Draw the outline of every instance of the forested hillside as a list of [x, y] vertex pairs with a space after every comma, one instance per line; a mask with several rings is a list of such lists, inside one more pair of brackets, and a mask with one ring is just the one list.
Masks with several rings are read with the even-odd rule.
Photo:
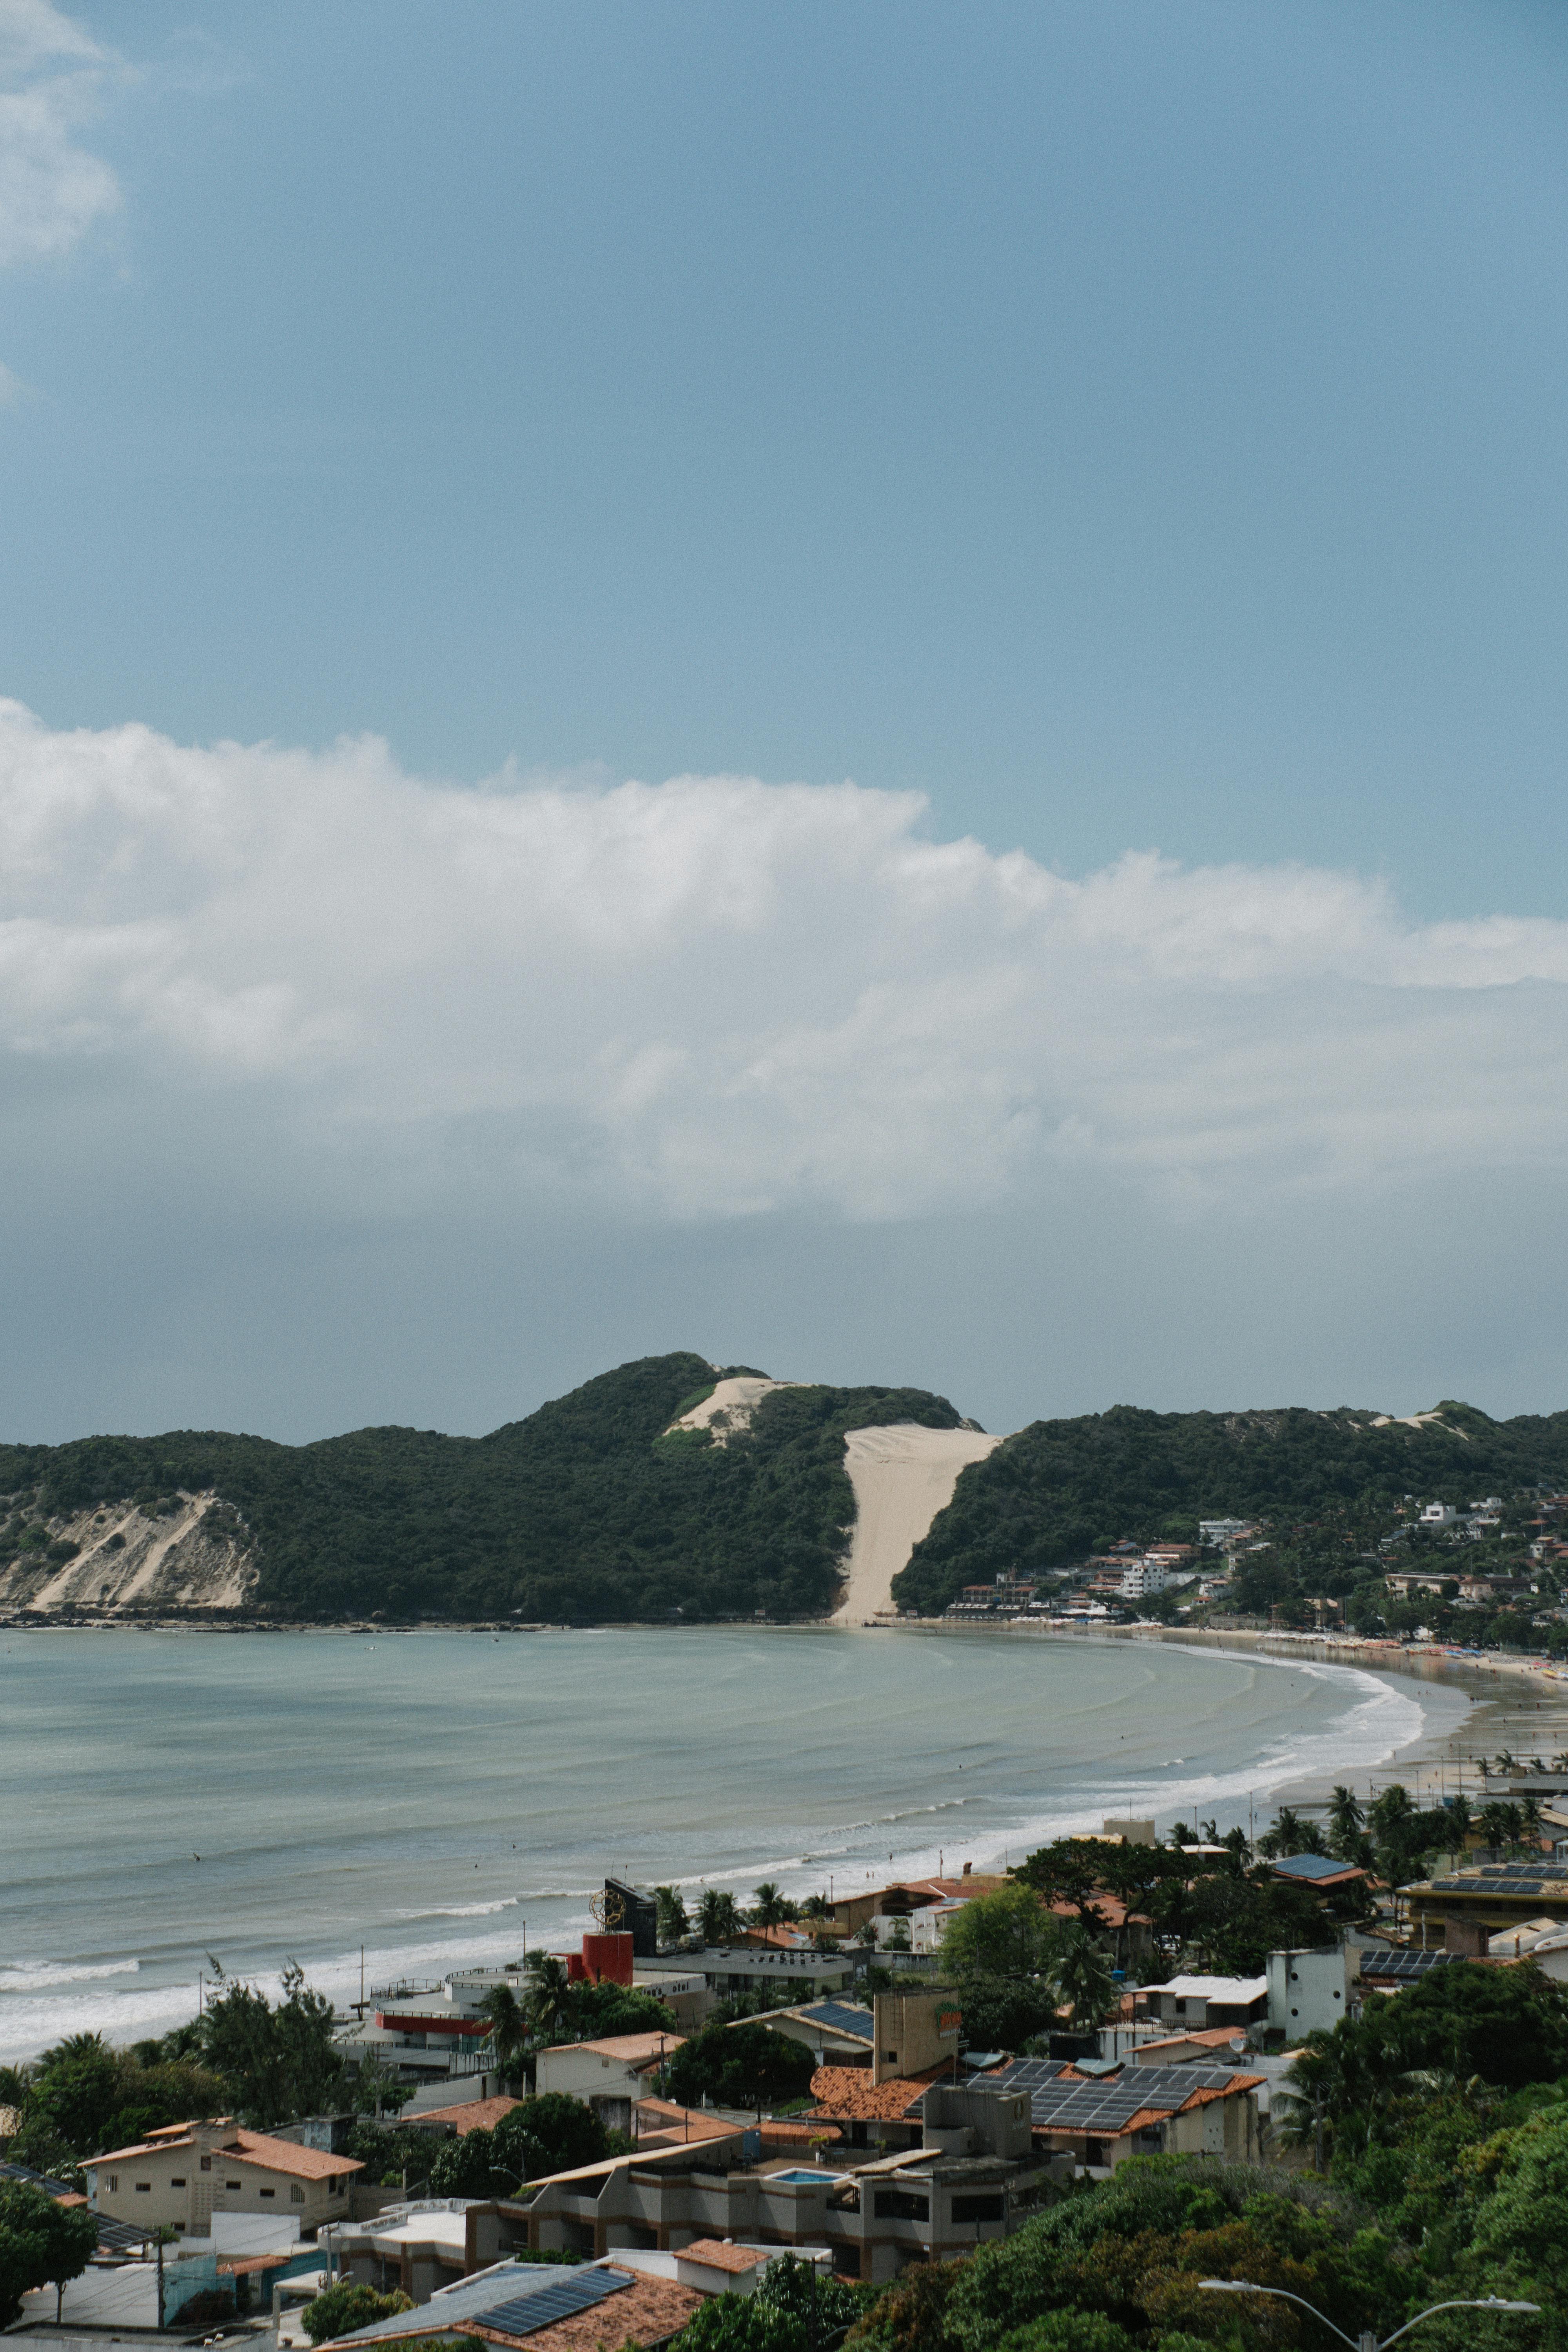
[[1163, 1535], [1188, 1537], [1197, 1517], [1311, 1515], [1334, 1505], [1396, 1501], [1408, 1491], [1462, 1506], [1490, 1490], [1568, 1481], [1568, 1412], [1496, 1422], [1473, 1407], [1449, 1401], [1415, 1426], [1360, 1410], [1161, 1413], [1121, 1406], [1099, 1415], [1031, 1423], [961, 1475], [951, 1506], [939, 1515], [892, 1588], [898, 1606], [930, 1614], [945, 1608], [965, 1583], [1080, 1559], [1126, 1536], [1142, 1543]]
[[698, 1355], [681, 1352], [626, 1364], [477, 1441], [401, 1428], [372, 1429], [297, 1448], [239, 1434], [181, 1432], [150, 1439], [99, 1437], [58, 1446], [0, 1446], [0, 1492], [12, 1497], [0, 1534], [0, 1566], [48, 1537], [48, 1521], [130, 1496], [152, 1515], [177, 1496], [215, 1491], [237, 1514], [260, 1573], [249, 1608], [279, 1618], [508, 1616], [555, 1622], [821, 1614], [832, 1607], [854, 1507], [842, 1443], [847, 1429], [892, 1421], [951, 1429], [960, 1418], [946, 1401], [914, 1389], [783, 1387], [763, 1399], [750, 1429], [717, 1444], [701, 1430], [666, 1434], [677, 1416], [713, 1386], [716, 1370]]

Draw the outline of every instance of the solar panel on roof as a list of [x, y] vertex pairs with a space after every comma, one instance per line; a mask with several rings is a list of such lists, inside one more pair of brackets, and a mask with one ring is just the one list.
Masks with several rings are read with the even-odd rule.
[[1175, 2111], [1197, 2090], [1231, 2087], [1235, 2081], [1234, 2068], [1127, 2066], [1117, 2077], [1094, 2081], [1068, 2076], [1052, 2062], [1023, 2061], [995, 2078], [999, 2088], [1030, 2090], [1032, 2123], [1036, 2127], [1115, 2132], [1143, 2108]]
[[1045, 2059], [1026, 2059], [1016, 2061], [994, 2078], [999, 2087], [1009, 2090], [1034, 2089], [1038, 2085], [1054, 2079], [1064, 2072], [1066, 2062]]
[[826, 2026], [830, 2030], [852, 2035], [868, 2041], [873, 2038], [874, 2021], [872, 2012], [868, 2007], [824, 2000], [807, 2006], [801, 2013], [814, 2022]]
[[633, 2284], [631, 2273], [614, 2270], [584, 2269], [567, 2275], [537, 2291], [513, 2297], [468, 2315], [470, 2320], [510, 2335], [524, 2336], [589, 2307]]

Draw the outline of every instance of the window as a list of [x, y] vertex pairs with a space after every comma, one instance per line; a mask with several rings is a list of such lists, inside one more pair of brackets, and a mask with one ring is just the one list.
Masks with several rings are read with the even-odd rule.
[[186, 2179], [183, 2177], [172, 2177], [169, 2185], [171, 2189], [181, 2189], [186, 2188]]
[[226, 2190], [237, 2191], [241, 2189], [243, 2185], [242, 2181], [238, 2179], [231, 2179], [225, 2182]]
[[893, 2219], [923, 2221], [929, 2219], [929, 2197], [900, 2189], [878, 2189], [874, 2192], [873, 2210], [875, 2219]]
[[1002, 2193], [955, 2195], [952, 2200], [952, 2215], [954, 2223], [1001, 2222], [1005, 2217], [1005, 2201]]
[[898, 2060], [898, 2052], [894, 2050], [887, 2050], [884, 2054], [884, 2063], [896, 2063]]
[[199, 2158], [200, 2169], [204, 2172], [210, 2172], [212, 2168], [212, 2158], [207, 2155], [204, 2155]]
[[275, 2187], [264, 2187], [259, 2189], [258, 2193], [261, 2198], [274, 2198], [276, 2194]]
[[110, 2175], [107, 2180], [107, 2188], [110, 2194], [118, 2194], [118, 2175]]
[[299, 2182], [290, 2183], [290, 2200], [296, 2203], [304, 2203], [304, 2189]]
[[138, 2181], [133, 2184], [136, 2193], [150, 2193], [153, 2184], [149, 2181]]

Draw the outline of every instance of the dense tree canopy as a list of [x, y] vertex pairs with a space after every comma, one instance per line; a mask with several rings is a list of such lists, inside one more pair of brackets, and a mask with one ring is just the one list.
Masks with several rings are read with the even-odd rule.
[[[1082, 1559], [1122, 1537], [1144, 1543], [1174, 1532], [1194, 1538], [1196, 1517], [1316, 1516], [1327, 1507], [1394, 1504], [1413, 1489], [1461, 1506], [1491, 1485], [1500, 1489], [1568, 1477], [1568, 1412], [1497, 1422], [1472, 1407], [1447, 1402], [1437, 1423], [1378, 1426], [1364, 1410], [1160, 1413], [1122, 1406], [1101, 1414], [1031, 1423], [961, 1474], [952, 1504], [938, 1517], [893, 1588], [898, 1606], [931, 1614], [945, 1607], [965, 1584]], [[1259, 1584], [1248, 1605], [1296, 1596], [1302, 1586], [1288, 1567], [1266, 1592]]]
[[668, 1433], [680, 1412], [712, 1389], [717, 1374], [700, 1356], [679, 1352], [624, 1365], [478, 1441], [402, 1428], [372, 1429], [298, 1448], [223, 1433], [174, 1433], [155, 1439], [92, 1438], [60, 1446], [0, 1446], [0, 1490], [26, 1495], [0, 1537], [15, 1551], [37, 1518], [107, 1500], [215, 1490], [236, 1509], [260, 1558], [257, 1607], [284, 1617], [520, 1617], [555, 1622], [818, 1614], [832, 1605], [854, 1508], [843, 1453], [847, 1430], [889, 1421], [952, 1428], [960, 1418], [947, 1402], [918, 1389], [784, 1387], [764, 1398], [750, 1429], [720, 1444], [700, 1430]]

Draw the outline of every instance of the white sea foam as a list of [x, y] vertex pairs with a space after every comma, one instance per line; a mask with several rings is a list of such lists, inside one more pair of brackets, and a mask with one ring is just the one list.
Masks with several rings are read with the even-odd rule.
[[52, 1961], [0, 1965], [0, 1996], [31, 1994], [52, 1987], [137, 1974], [142, 1963], [136, 1957], [99, 1963], [65, 1963]]
[[[1423, 1704], [1366, 1666], [1141, 1643], [984, 1639], [962, 1643], [846, 1633], [780, 1637], [721, 1628], [675, 1633], [559, 1634], [534, 1646], [440, 1633], [379, 1652], [374, 1683], [344, 1687], [340, 1637], [247, 1644], [217, 1635], [30, 1635], [0, 1672], [26, 1670], [30, 1730], [0, 1690], [0, 1775], [24, 1797], [9, 1816], [0, 1895], [0, 1950], [31, 1957], [0, 1970], [0, 2060], [28, 2055], [68, 2032], [100, 2031], [118, 2042], [164, 2031], [193, 2014], [208, 1950], [275, 1996], [287, 1955], [341, 2008], [375, 1986], [575, 1945], [605, 1874], [748, 1892], [771, 1878], [795, 1895], [1001, 1859], [1116, 1811], [1240, 1819], [1289, 1782], [1363, 1775], [1423, 1731]], [[43, 1720], [68, 1736], [110, 1801], [83, 1820], [66, 1851], [27, 1796]], [[156, 1801], [112, 1779], [129, 1706], [164, 1759]], [[672, 1727], [647, 1697], [658, 1687], [701, 1689], [700, 1723], [681, 1708]], [[407, 1725], [465, 1731], [408, 1747]], [[515, 1779], [486, 1764], [500, 1740], [517, 1763]], [[222, 1861], [195, 1864], [221, 1822]], [[1431, 1706], [1462, 1715], [1465, 1701], [1437, 1687]], [[168, 1667], [176, 1657], [182, 1704], [170, 1715]], [[253, 1767], [263, 1747], [274, 1767], [263, 1791]]]

